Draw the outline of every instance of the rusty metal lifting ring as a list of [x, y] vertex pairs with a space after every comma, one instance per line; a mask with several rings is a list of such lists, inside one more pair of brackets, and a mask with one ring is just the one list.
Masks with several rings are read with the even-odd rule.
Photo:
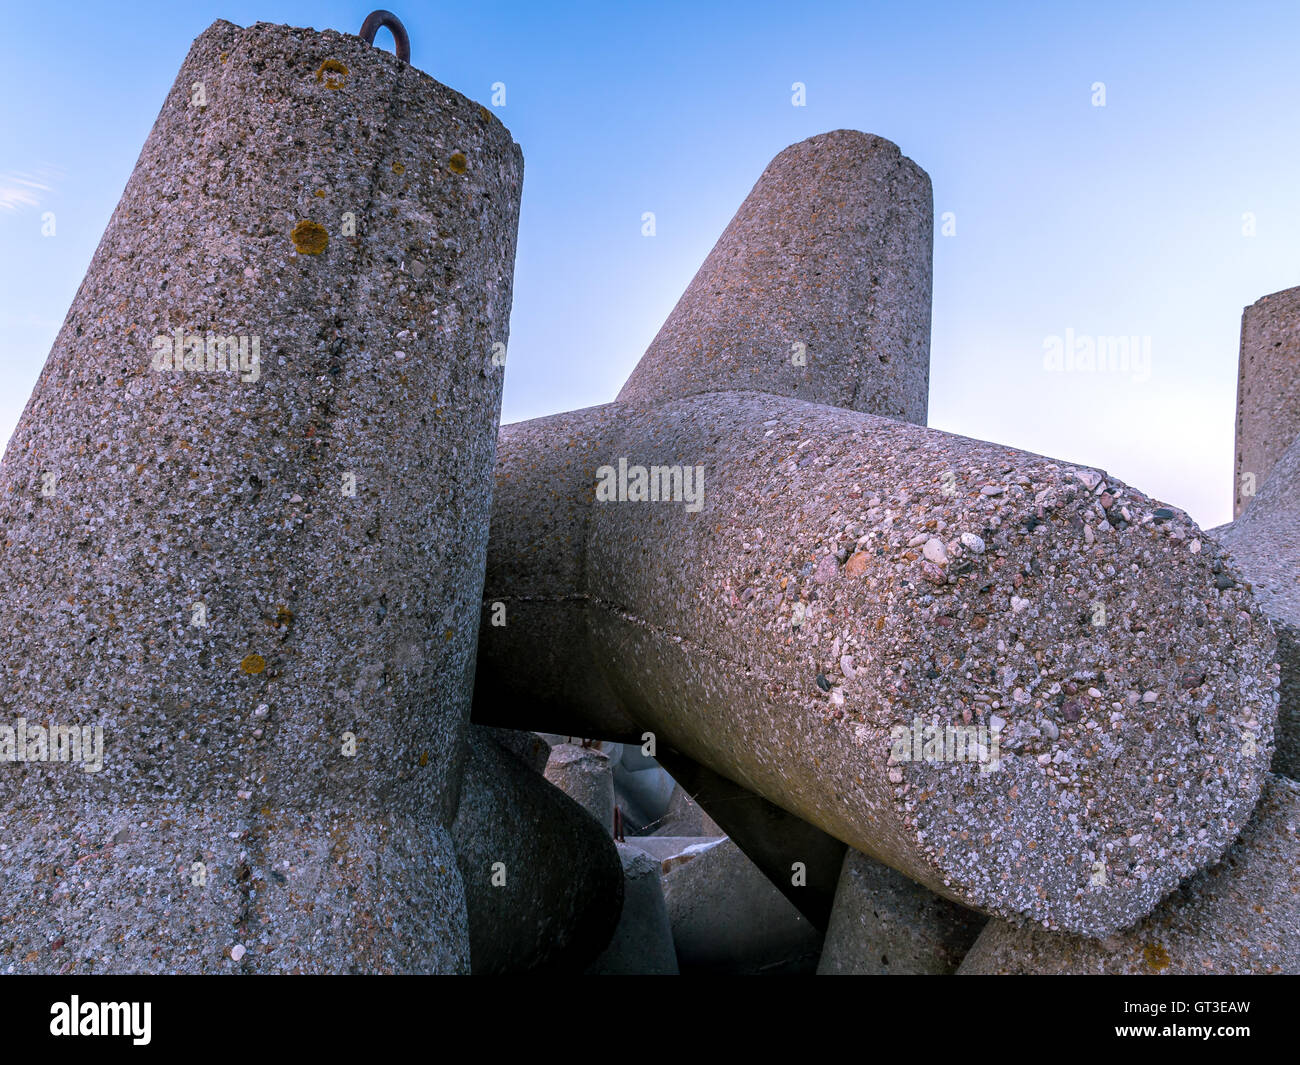
[[393, 13], [382, 9], [373, 12], [366, 17], [360, 31], [360, 36], [369, 44], [373, 45], [378, 31], [381, 27], [387, 27], [393, 35], [397, 58], [402, 62], [410, 64], [410, 43], [408, 34], [400, 20]]

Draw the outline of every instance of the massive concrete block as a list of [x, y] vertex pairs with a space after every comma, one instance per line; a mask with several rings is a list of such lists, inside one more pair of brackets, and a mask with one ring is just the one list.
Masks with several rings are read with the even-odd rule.
[[1272, 765], [1273, 771], [1300, 780], [1300, 436], [1296, 438], [1273, 466], [1256, 499], [1234, 522], [1210, 531], [1232, 555], [1233, 560], [1273, 624], [1277, 636], [1280, 671], [1280, 701], [1276, 731], [1276, 749]]
[[561, 744], [552, 748], [544, 773], [550, 783], [572, 799], [609, 833], [614, 831], [614, 798], [613, 769], [609, 756], [599, 750], [574, 744]]
[[523, 159], [506, 129], [485, 109], [355, 36], [261, 24], [245, 29], [217, 21], [194, 42], [128, 183], [0, 466], [0, 689], [6, 741], [37, 726], [102, 728], [103, 770], [50, 762], [0, 765], [6, 921], [0, 927], [0, 968], [22, 971], [464, 971], [468, 962], [465, 904], [449, 830], [457, 805], [472, 676], [501, 381], [492, 346], [506, 341]]
[[540, 971], [581, 973], [606, 947], [618, 923], [624, 896], [624, 870], [610, 835], [580, 806], [536, 772], [521, 754], [503, 749], [492, 736], [495, 731], [472, 726], [459, 812], [453, 830], [458, 866], [464, 883], [473, 974], [495, 974]]
[[675, 866], [664, 878], [664, 891], [679, 968], [685, 974], [813, 974], [823, 936], [773, 885], [730, 839], [704, 849], [688, 862]]
[[1234, 491], [1234, 517], [1241, 515], [1251, 502], [1251, 493], [1260, 490], [1267, 480], [1275, 464], [1293, 439], [1300, 435], [1300, 286], [1265, 296], [1243, 311], [1239, 360]]
[[945, 975], [954, 973], [986, 922], [983, 917], [938, 896], [903, 875], [851, 848], [846, 854], [817, 971], [818, 975]]
[[1050, 933], [1034, 927], [1022, 928], [1003, 921], [990, 921], [957, 971], [959, 975], [998, 974], [1300, 974], [1300, 783], [1272, 776], [1247, 829], [1219, 863], [1190, 879], [1135, 928], [1102, 940]]
[[617, 843], [617, 850], [623, 866], [625, 881], [622, 910], [617, 927], [607, 947], [588, 970], [588, 975], [678, 975], [678, 969], [670, 922], [665, 902], [659, 861], [636, 845]]
[[[475, 719], [639, 742], [645, 730], [681, 754], [966, 907], [1102, 936], [1141, 918], [1184, 877], [1215, 860], [1242, 829], [1266, 776], [1276, 713], [1275, 641], [1258, 605], [1187, 516], [1098, 471], [849, 409], [789, 398], [789, 382], [768, 372], [765, 318], [753, 304], [718, 303], [729, 375], [714, 376], [714, 352], [668, 336], [637, 368], [621, 402], [502, 429], [485, 596], [507, 607], [508, 625], [482, 629]], [[870, 210], [877, 185], [820, 186], [812, 166], [789, 168], [773, 188], [805, 205], [788, 217], [809, 228], [824, 206], [837, 225], [825, 241], [790, 231], [778, 238], [807, 252], [796, 273], [824, 278], [789, 305], [807, 321], [863, 320], [873, 306], [858, 286], [845, 285], [840, 228]], [[764, 273], [762, 225], [754, 226], [755, 263], [739, 261], [741, 246], [724, 238], [725, 278], [750, 276], [757, 300], [780, 305], [789, 272]], [[817, 394], [850, 404], [862, 375], [851, 345], [824, 346]], [[909, 336], [907, 301], [873, 305], [883, 327]], [[873, 380], [906, 412], [912, 375]], [[682, 305], [696, 317], [709, 314], [702, 287]], [[823, 149], [831, 160], [855, 137], [835, 134]], [[914, 258], [900, 272], [919, 277], [929, 265]]]
[[720, 391], [755, 390], [925, 424], [928, 401], [932, 239], [932, 197], [929, 176], [889, 141], [855, 131], [839, 130], [809, 138], [784, 150], [770, 163], [710, 253], [618, 396], [619, 402], [659, 403], [663, 398]]
[[[992, 914], [1023, 914], [1055, 927], [1102, 936], [1141, 918], [1184, 877], [1215, 860], [1242, 829], [1268, 770], [1276, 708], [1275, 641], [1264, 616], [1219, 549], [1183, 514], [1096, 470], [865, 414], [754, 393], [717, 393], [645, 408], [619, 404], [503, 428], [485, 596], [508, 604], [509, 626], [483, 629], [475, 715], [502, 723], [521, 712], [583, 717], [588, 735], [655, 732], [661, 749], [670, 747], [958, 903]], [[645, 467], [700, 466], [707, 472], [701, 511], [678, 502], [594, 502], [597, 469], [624, 456]], [[999, 769], [972, 760], [979, 743], [990, 756], [998, 726]], [[550, 640], [552, 655], [531, 660], [528, 649]]]

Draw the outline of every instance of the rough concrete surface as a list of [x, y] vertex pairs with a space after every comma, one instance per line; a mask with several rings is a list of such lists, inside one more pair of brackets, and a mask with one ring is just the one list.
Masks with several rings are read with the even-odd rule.
[[1243, 311], [1239, 360], [1234, 483], [1234, 517], [1239, 517], [1251, 503], [1250, 484], [1256, 492], [1264, 485], [1285, 449], [1300, 433], [1300, 286], [1266, 295]]
[[679, 967], [684, 974], [779, 975], [812, 974], [815, 970], [823, 936], [769, 881], [732, 840], [725, 840], [704, 850], [689, 862], [675, 866], [664, 878], [664, 890]]
[[588, 970], [589, 975], [678, 975], [678, 968], [668, 913], [664, 897], [659, 861], [646, 854], [638, 845], [619, 843], [617, 847], [625, 875], [624, 901], [618, 925], [606, 949]]
[[938, 896], [903, 875], [851, 848], [846, 853], [833, 909], [818, 966], [818, 975], [946, 975], [954, 973], [987, 920], [981, 916]]
[[459, 812], [452, 831], [467, 904], [472, 973], [479, 974], [538, 972], [581, 972], [605, 949], [618, 922], [623, 900], [623, 869], [611, 837], [584, 809], [493, 739], [497, 731], [472, 726]]
[[1022, 928], [1003, 921], [990, 921], [959, 968], [958, 974], [1297, 974], [1300, 965], [1300, 783], [1274, 775], [1242, 837], [1215, 866], [1189, 879], [1135, 928], [1103, 940], [1048, 933], [1036, 927]]
[[1262, 609], [1272, 622], [1277, 636], [1280, 671], [1280, 701], [1276, 731], [1276, 749], [1271, 769], [1294, 779], [1300, 779], [1300, 435], [1278, 459], [1253, 502], [1234, 522], [1210, 531], [1231, 554], [1244, 579], [1249, 582]]
[[[222, 972], [463, 971], [469, 962], [464, 898], [448, 831], [457, 805], [472, 677], [501, 380], [491, 345], [506, 342], [523, 159], [507, 130], [483, 108], [351, 34], [216, 22], [193, 43], [103, 237], [0, 466], [0, 697], [5, 722], [103, 727], [103, 770], [33, 762], [0, 771], [6, 913], [0, 926], [0, 971]], [[215, 336], [245, 338], [235, 371]], [[175, 370], [164, 342], [179, 330], [184, 350]]]

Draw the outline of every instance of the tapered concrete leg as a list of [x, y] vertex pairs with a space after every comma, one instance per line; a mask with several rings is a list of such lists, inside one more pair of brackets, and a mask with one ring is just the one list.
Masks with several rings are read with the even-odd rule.
[[1280, 671], [1280, 697], [1272, 771], [1300, 780], [1300, 439], [1298, 435], [1272, 467], [1272, 471], [1250, 506], [1232, 523], [1210, 531], [1231, 554], [1243, 578], [1249, 582], [1263, 610], [1273, 624], [1277, 636]]
[[604, 950], [616, 928], [623, 903], [624, 873], [612, 839], [592, 817], [521, 759], [498, 745], [490, 730], [473, 727], [459, 813], [452, 829], [459, 869], [465, 885], [473, 973], [581, 972]]
[[1300, 434], [1300, 376], [1295, 371], [1300, 358], [1300, 286], [1262, 297], [1243, 311], [1239, 363], [1234, 478], [1234, 518], [1240, 516], [1252, 503], [1253, 496], [1262, 489], [1289, 443]]
[[823, 936], [771, 883], [731, 840], [724, 840], [697, 853], [689, 862], [675, 866], [664, 878], [665, 895], [679, 967], [683, 973], [742, 974], [812, 974], [815, 970]]
[[817, 971], [819, 975], [945, 975], [954, 973], [985, 923], [985, 918], [938, 896], [886, 866], [857, 851], [847, 851]]
[[[463, 971], [469, 962], [464, 897], [449, 834], [458, 796], [472, 677], [501, 382], [492, 344], [506, 341], [523, 159], [508, 133], [486, 110], [355, 36], [259, 24], [246, 30], [218, 21], [194, 42], [128, 183], [0, 466], [0, 699], [13, 744], [27, 723], [27, 763], [0, 765], [0, 804], [8, 840], [0, 856], [8, 920], [0, 926], [0, 969], [20, 971]], [[34, 726], [102, 729], [103, 769], [35, 760]]]
[[929, 176], [889, 141], [847, 129], [811, 137], [784, 150], [770, 163], [710, 253], [618, 396], [620, 402], [655, 404], [664, 399], [718, 391], [755, 390], [925, 424], [928, 401], [932, 236], [932, 196]]
[[996, 974], [1297, 974], [1300, 966], [1300, 783], [1278, 776], [1271, 778], [1249, 825], [1221, 862], [1192, 878], [1134, 928], [1102, 940], [1057, 934], [996, 920], [988, 923], [958, 970], [959, 975]]
[[678, 975], [678, 969], [670, 922], [664, 896], [659, 862], [633, 844], [619, 843], [617, 847], [623, 866], [625, 878], [624, 901], [618, 926], [608, 946], [588, 971], [592, 975]]

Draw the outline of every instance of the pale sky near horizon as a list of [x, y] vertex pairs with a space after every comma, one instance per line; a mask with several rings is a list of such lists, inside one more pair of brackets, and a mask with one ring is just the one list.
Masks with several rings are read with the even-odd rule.
[[[936, 219], [930, 425], [1105, 469], [1210, 527], [1230, 519], [1238, 339], [1241, 308], [1268, 293], [1300, 284], [1300, 153], [1292, 118], [1300, 109], [1300, 8], [1293, 4], [1069, 5], [666, 3], [650, 6], [497, 2], [444, 5], [387, 2], [409, 27], [414, 65], [486, 105], [497, 81], [506, 84], [506, 105], [495, 110], [524, 149], [525, 177], [503, 416], [507, 422], [610, 401], [767, 162], [787, 144], [830, 129], [855, 128], [890, 138], [932, 177]], [[281, 22], [356, 32], [370, 5], [321, 2], [51, 3], [38, 12], [2, 0], [7, 33], [0, 55], [0, 443], [7, 442], [190, 41], [213, 20]], [[1150, 372], [1054, 372], [1044, 367], [1045, 344], [1065, 338], [1149, 337]], [[644, 211], [656, 213], [656, 236], [641, 236]], [[806, 106], [791, 105], [793, 82], [806, 84]], [[938, 232], [945, 212], [956, 216], [953, 236]], [[55, 235], [42, 236], [44, 213], [55, 213]], [[1096, 82], [1105, 83], [1105, 106], [1094, 106]]]

